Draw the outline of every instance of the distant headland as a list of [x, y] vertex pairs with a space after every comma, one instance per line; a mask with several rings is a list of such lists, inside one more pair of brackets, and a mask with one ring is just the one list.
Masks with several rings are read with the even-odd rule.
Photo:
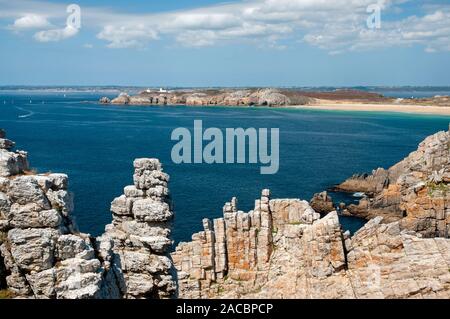
[[106, 97], [101, 98], [99, 102], [103, 104], [128, 105], [175, 105], [198, 106], [232, 106], [265, 107], [287, 107], [332, 110], [400, 112], [450, 115], [450, 97], [437, 95], [432, 97], [417, 98], [413, 97], [407, 98], [398, 98], [388, 97], [381, 94], [355, 89], [343, 89], [321, 90], [314, 91], [301, 89], [273, 88], [249, 88], [229, 89], [225, 88], [209, 89], [183, 89], [167, 90], [161, 89], [149, 89], [143, 90], [134, 95], [123, 92], [113, 99]]

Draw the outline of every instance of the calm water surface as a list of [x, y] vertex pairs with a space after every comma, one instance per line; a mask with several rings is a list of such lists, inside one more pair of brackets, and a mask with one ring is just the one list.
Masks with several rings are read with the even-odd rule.
[[[416, 148], [418, 143], [428, 135], [448, 128], [450, 117], [362, 112], [344, 112], [243, 108], [161, 107], [104, 106], [94, 103], [103, 93], [66, 94], [54, 93], [0, 92], [0, 126], [7, 130], [9, 138], [17, 142], [18, 148], [29, 151], [32, 167], [42, 172], [50, 171], [67, 173], [70, 178], [70, 188], [75, 194], [75, 214], [81, 230], [96, 235], [102, 233], [105, 225], [112, 219], [109, 210], [111, 199], [122, 194], [124, 185], [132, 184], [132, 160], [138, 157], [156, 157], [162, 160], [165, 171], [171, 175], [170, 187], [175, 207], [176, 216], [173, 234], [175, 241], [188, 240], [192, 233], [201, 229], [201, 221], [203, 217], [215, 218], [221, 216], [223, 203], [236, 195], [239, 200], [239, 208], [246, 211], [251, 209], [262, 188], [271, 188], [273, 197], [310, 199], [313, 194], [339, 182], [356, 172], [369, 172], [378, 166], [387, 167], [399, 161]], [[186, 127], [192, 130], [194, 118], [203, 120], [203, 127], [217, 127], [223, 129], [230, 127], [280, 128], [280, 169], [277, 175], [259, 175], [259, 165], [203, 164], [176, 165], [171, 162], [170, 153], [174, 143], [170, 139], [171, 131], [177, 127]], [[349, 218], [342, 218], [343, 227], [354, 231], [363, 225], [361, 220]], [[340, 199], [351, 201], [349, 197]]]

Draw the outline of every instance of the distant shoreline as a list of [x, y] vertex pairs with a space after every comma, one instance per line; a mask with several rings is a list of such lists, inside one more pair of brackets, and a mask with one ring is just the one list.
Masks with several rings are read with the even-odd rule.
[[182, 90], [174, 90], [170, 91], [162, 89], [158, 91], [149, 89], [140, 92], [136, 95], [128, 95], [125, 91], [115, 98], [102, 97], [99, 102], [103, 104], [128, 105], [179, 105], [194, 106], [265, 107], [313, 110], [387, 112], [440, 115], [450, 116], [450, 95], [421, 98], [390, 98], [377, 93], [354, 90], [310, 91], [262, 88], [264, 89], [252, 89], [238, 90], [234, 89]]
[[414, 105], [390, 104], [352, 103], [323, 102], [325, 103], [306, 105], [283, 106], [283, 108], [288, 108], [309, 110], [318, 110], [341, 111], [350, 111], [373, 112], [387, 112], [404, 113], [417, 114], [440, 115], [450, 116], [450, 107], [446, 106]]
[[238, 90], [234, 89], [212, 90], [203, 90], [199, 89], [187, 91], [183, 90], [165, 90], [161, 88], [159, 91], [151, 90], [145, 90], [131, 96], [124, 92], [112, 100], [107, 97], [103, 97], [98, 101], [103, 104], [130, 105], [176, 105], [199, 106], [236, 106], [286, 108], [292, 108], [345, 111], [373, 111], [446, 115], [450, 116], [450, 96], [437, 96], [426, 98], [391, 98], [375, 93], [356, 90], [308, 91], [266, 88]]

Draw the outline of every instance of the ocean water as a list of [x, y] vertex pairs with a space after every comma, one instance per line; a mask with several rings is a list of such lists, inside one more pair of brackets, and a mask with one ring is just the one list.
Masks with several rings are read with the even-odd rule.
[[[221, 216], [223, 204], [234, 196], [238, 197], [240, 209], [246, 211], [251, 209], [263, 188], [271, 188], [273, 198], [299, 198], [309, 200], [315, 192], [319, 192], [341, 181], [357, 172], [368, 172], [377, 167], [387, 167], [397, 162], [417, 148], [417, 144], [427, 136], [441, 130], [448, 129], [450, 117], [400, 114], [395, 113], [343, 112], [280, 109], [159, 106], [106, 106], [95, 103], [104, 94], [97, 92], [70, 93], [28, 92], [4, 91], [0, 93], [0, 127], [7, 129], [8, 137], [16, 142], [19, 149], [27, 150], [30, 156], [31, 166], [41, 172], [64, 172], [70, 176], [70, 188], [75, 194], [75, 215], [81, 230], [96, 235], [102, 233], [105, 225], [111, 221], [109, 206], [113, 198], [122, 194], [124, 186], [132, 184], [133, 159], [139, 157], [157, 157], [163, 162], [164, 170], [171, 175], [170, 185], [176, 216], [174, 223], [173, 237], [177, 241], [188, 241], [192, 233], [201, 230], [201, 221], [203, 217], [215, 218]], [[280, 128], [280, 169], [277, 175], [259, 175], [260, 165], [226, 164], [173, 164], [170, 157], [171, 149], [175, 142], [170, 140], [171, 131], [178, 126], [192, 129], [195, 119], [203, 120], [203, 127], [234, 128], [238, 127]], [[364, 222], [354, 218], [341, 218], [344, 228], [355, 232]], [[335, 199], [349, 201], [356, 200], [349, 196], [335, 193]]]

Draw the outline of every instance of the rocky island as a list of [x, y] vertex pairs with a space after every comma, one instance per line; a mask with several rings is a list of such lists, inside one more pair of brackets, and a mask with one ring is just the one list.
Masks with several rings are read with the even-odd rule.
[[138, 159], [134, 160], [133, 185], [124, 187], [124, 194], [111, 201], [112, 222], [101, 236], [95, 238], [79, 231], [71, 215], [73, 207], [67, 174], [41, 173], [30, 170], [26, 151], [14, 151], [14, 143], [6, 138], [4, 131], [0, 131], [0, 291], [11, 298], [52, 298], [67, 299], [92, 298], [367, 298], [450, 298], [450, 195], [448, 191], [450, 180], [450, 132], [438, 132], [420, 144], [418, 150], [388, 170], [379, 169], [371, 175], [358, 175], [335, 188], [344, 191], [363, 191], [367, 196], [357, 205], [340, 209], [339, 213], [363, 216], [370, 221], [353, 235], [342, 230], [337, 213], [327, 193], [318, 194], [309, 202], [298, 199], [274, 199], [268, 189], [264, 189], [250, 212], [240, 211], [236, 197], [224, 205], [222, 218], [203, 220], [203, 231], [192, 235], [192, 240], [172, 248], [171, 221], [174, 217], [168, 185], [169, 179], [158, 159]]

